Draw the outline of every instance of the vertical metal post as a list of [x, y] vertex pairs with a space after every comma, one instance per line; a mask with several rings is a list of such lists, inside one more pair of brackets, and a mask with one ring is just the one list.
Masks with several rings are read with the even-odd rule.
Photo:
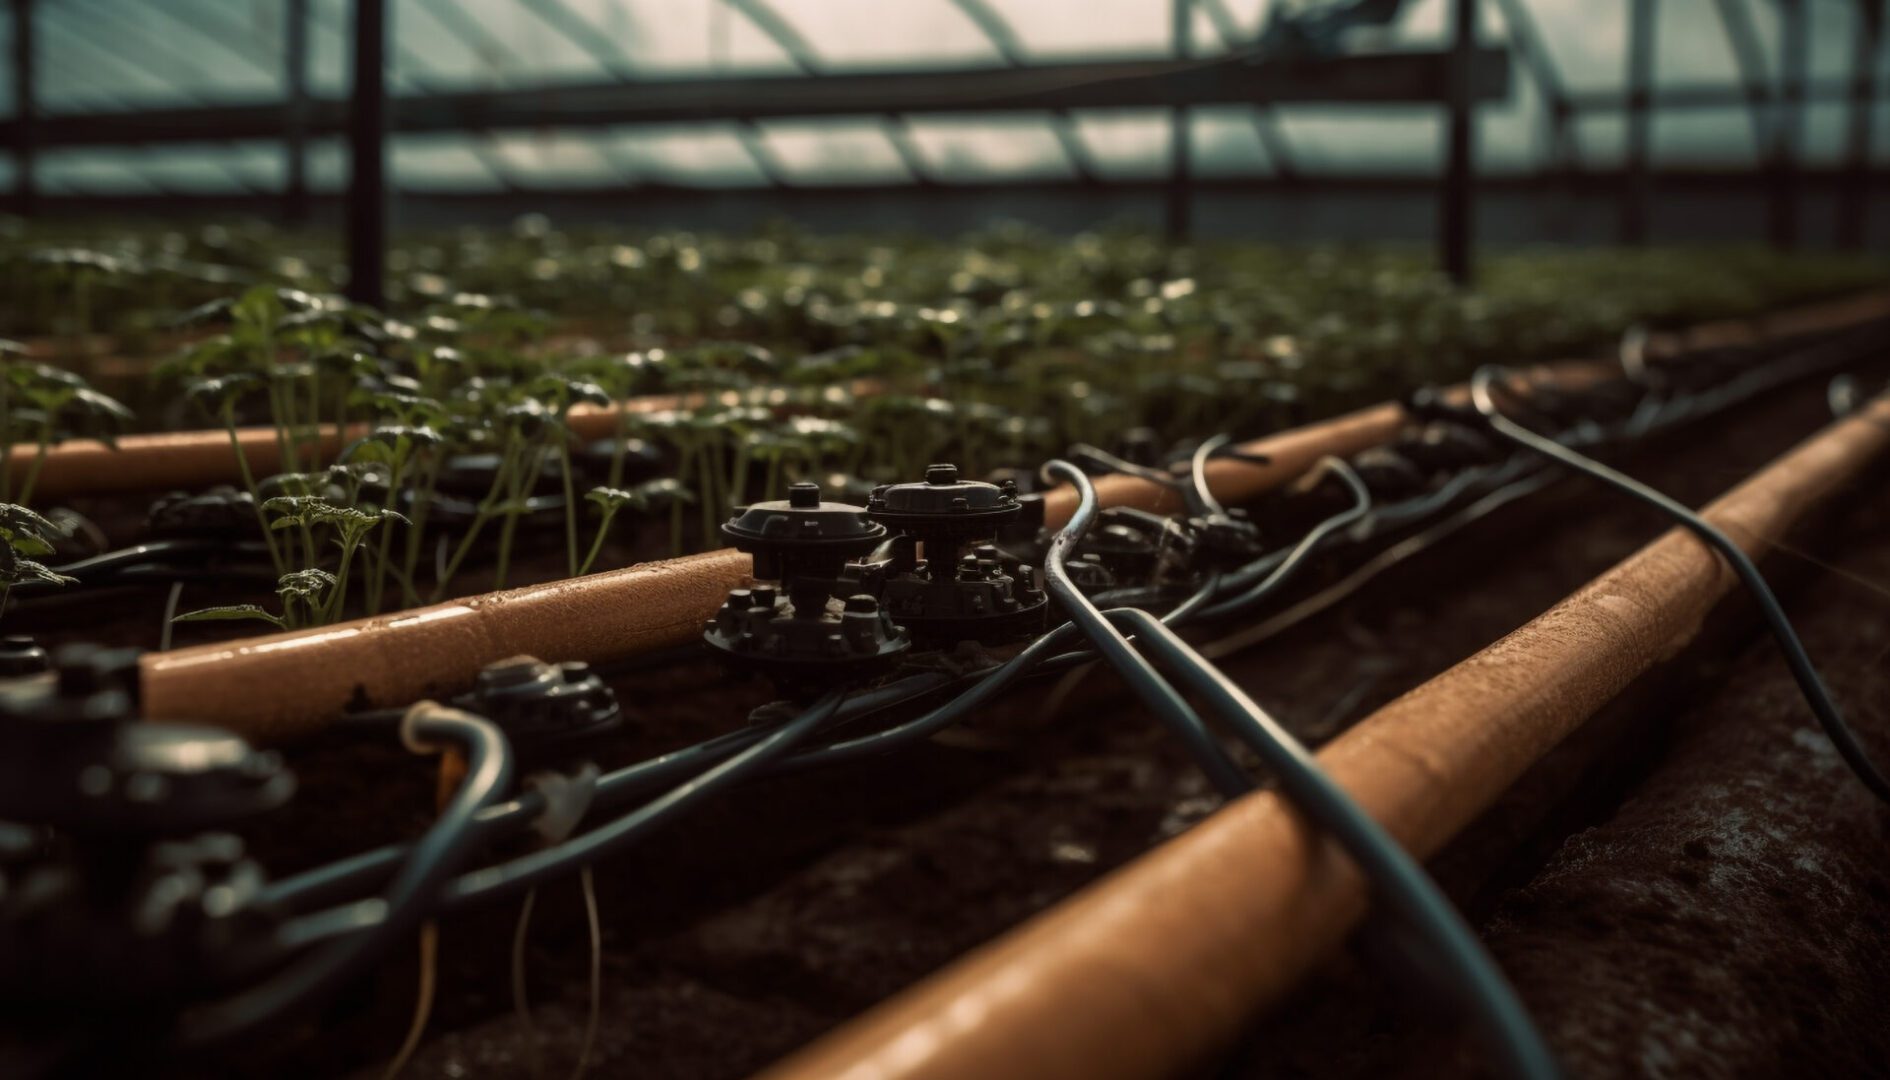
[[1627, 84], [1628, 96], [1625, 135], [1624, 172], [1620, 224], [1620, 240], [1626, 246], [1641, 246], [1647, 242], [1651, 215], [1652, 187], [1650, 164], [1651, 129], [1653, 118], [1652, 91], [1657, 13], [1656, 0], [1630, 0]]
[[1871, 165], [1875, 99], [1877, 92], [1877, 66], [1882, 38], [1884, 12], [1882, 0], [1857, 0], [1855, 7], [1859, 24], [1855, 35], [1849, 95], [1849, 126], [1844, 189], [1838, 212], [1836, 242], [1841, 249], [1860, 251], [1867, 247], [1868, 213], [1872, 175]]
[[309, 194], [307, 172], [308, 97], [307, 74], [308, 0], [286, 0], [284, 11], [284, 64], [286, 109], [284, 146], [285, 172], [283, 216], [291, 224], [305, 224], [309, 215]]
[[1440, 211], [1441, 260], [1444, 271], [1457, 285], [1469, 285], [1473, 279], [1475, 121], [1472, 76], [1477, 40], [1477, 8], [1475, 0], [1453, 0], [1450, 57], [1447, 70], [1446, 164]]
[[1779, 0], [1781, 20], [1780, 84], [1771, 128], [1773, 139], [1770, 155], [1770, 195], [1769, 234], [1772, 245], [1781, 250], [1791, 250], [1797, 246], [1799, 189], [1798, 160], [1808, 54], [1807, 10], [1804, 0]]
[[[1191, 112], [1186, 106], [1178, 106], [1172, 111], [1171, 154], [1170, 176], [1165, 189], [1165, 233], [1171, 244], [1187, 241], [1191, 226]], [[1193, 14], [1191, 0], [1171, 0], [1173, 49], [1177, 59], [1187, 59], [1192, 53], [1191, 34]]]
[[380, 306], [384, 293], [384, 265], [387, 225], [386, 146], [387, 133], [386, 62], [387, 25], [385, 0], [354, 0], [352, 93], [348, 123], [351, 179], [348, 193], [349, 297], [359, 303]]
[[13, 0], [13, 61], [16, 141], [13, 148], [15, 169], [14, 196], [15, 212], [23, 216], [34, 213], [36, 198], [36, 121], [37, 105], [35, 89], [33, 0]]

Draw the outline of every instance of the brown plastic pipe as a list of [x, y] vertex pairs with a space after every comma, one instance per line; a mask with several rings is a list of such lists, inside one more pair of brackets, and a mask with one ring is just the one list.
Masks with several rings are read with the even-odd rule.
[[[368, 636], [327, 628], [166, 654], [147, 661], [147, 690], [157, 690], [155, 717], [216, 722], [264, 738], [314, 729], [362, 698], [354, 690], [362, 668], [354, 659], [364, 640], [376, 642], [364, 652], [371, 665], [397, 666], [402, 677], [363, 684], [364, 699], [382, 703], [463, 690], [483, 664], [525, 651], [552, 661], [617, 659], [638, 650], [613, 639], [604, 642], [574, 609], [542, 644], [488, 649], [490, 639], [531, 643], [542, 630], [534, 624], [517, 630], [510, 625], [512, 611], [535, 614], [549, 607], [539, 601], [572, 593], [589, 597], [589, 578], [464, 600], [446, 608], [479, 611], [487, 633], [472, 637], [417, 632], [434, 624], [414, 618], [434, 608], [346, 625], [379, 627]], [[1243, 449], [1270, 456], [1271, 464], [1258, 466], [1225, 458], [1208, 463], [1208, 481], [1216, 497], [1231, 503], [1247, 501], [1298, 476], [1326, 455], [1346, 456], [1391, 439], [1405, 420], [1401, 406], [1387, 403], [1248, 444]], [[1171, 490], [1130, 476], [1107, 476], [1096, 482], [1104, 506], [1133, 505], [1160, 512], [1179, 503]], [[1572, 388], [1613, 376], [1620, 368], [1611, 362], [1569, 362], [1530, 369], [1521, 375], [1522, 385], [1545, 383]], [[614, 430], [616, 412], [588, 407], [573, 411], [573, 427], [583, 435]], [[1828, 308], [1829, 328], [1869, 315], [1856, 300], [1809, 309], [1797, 320], [1801, 326]], [[1052, 529], [1066, 522], [1075, 505], [1074, 492], [1062, 487], [1046, 494], [1046, 522]], [[642, 649], [682, 643], [694, 633], [675, 638], [627, 633], [624, 640], [643, 641]], [[657, 586], [637, 599], [661, 615], [673, 602]], [[642, 412], [676, 407], [676, 398], [640, 398], [628, 404]], [[93, 446], [96, 473], [108, 477], [115, 471], [109, 450]], [[207, 454], [226, 466], [233, 461], [225, 433], [208, 433], [223, 441]], [[607, 603], [600, 607], [599, 628], [631, 619]], [[274, 454], [273, 431], [257, 431], [257, 454]], [[723, 551], [721, 558], [741, 558], [740, 574], [731, 573], [725, 591], [747, 573], [747, 559]], [[720, 596], [703, 606], [695, 622], [711, 616]], [[1890, 311], [1890, 293], [1874, 296], [1876, 306]], [[679, 591], [674, 604], [689, 606], [696, 598]], [[853, 392], [871, 393], [875, 385], [862, 381]], [[614, 596], [613, 585], [603, 585], [595, 595]], [[164, 437], [195, 442], [196, 434]], [[561, 651], [552, 646], [570, 640], [571, 648]], [[59, 450], [86, 451], [83, 444]], [[614, 573], [597, 577], [614, 583]]]
[[[75, 440], [50, 447], [35, 487], [35, 495], [51, 498], [130, 492], [161, 493], [172, 490], [197, 490], [217, 484], [238, 482], [240, 474], [228, 431], [217, 429], [168, 433], [127, 435], [118, 439], [116, 449], [94, 440]], [[570, 409], [568, 425], [582, 439], [597, 439], [613, 435], [622, 412], [649, 413], [681, 407], [696, 399], [670, 395], [634, 398], [616, 405], [601, 407], [583, 403]], [[281, 453], [275, 427], [247, 427], [237, 429], [237, 439], [253, 474], [259, 478], [281, 472]], [[12, 482], [16, 489], [29, 469], [37, 448], [31, 444], [15, 444], [9, 463]], [[321, 429], [317, 440], [322, 458], [331, 460], [345, 441], [330, 425]], [[345, 428], [345, 439], [355, 439], [369, 430], [364, 424]]]
[[142, 702], [148, 719], [210, 722], [264, 742], [307, 734], [348, 710], [392, 707], [464, 691], [484, 665], [525, 653], [550, 661], [605, 662], [698, 640], [703, 626], [731, 590], [749, 582], [750, 556], [733, 550], [723, 550], [496, 593], [331, 626], [149, 654], [141, 659]]
[[[1207, 462], [1205, 471], [1212, 493], [1230, 504], [1251, 501], [1300, 477], [1324, 456], [1347, 456], [1389, 442], [1408, 419], [1399, 404], [1387, 402], [1238, 446], [1243, 454], [1271, 459], [1266, 465], [1224, 457]], [[1677, 356], [1706, 348], [1774, 343], [1802, 336], [1830, 332], [1890, 316], [1890, 292], [1877, 291], [1801, 306], [1753, 318], [1710, 322], [1681, 331], [1651, 335], [1643, 348], [1649, 356]], [[1174, 513], [1184, 507], [1176, 491], [1138, 477], [1112, 473], [1093, 480], [1101, 507], [1133, 507], [1156, 513]], [[1530, 386], [1546, 385], [1572, 391], [1618, 375], [1622, 370], [1618, 360], [1562, 362], [1521, 370], [1516, 388], [1525, 394]], [[1044, 493], [1045, 526], [1055, 529], [1068, 521], [1078, 502], [1074, 488], [1064, 485]], [[1459, 384], [1446, 390], [1447, 395], [1467, 402], [1467, 385]]]
[[[146, 656], [143, 666], [144, 705], [150, 719], [208, 721], [258, 739], [286, 738], [312, 731], [349, 709], [381, 707], [464, 690], [484, 664], [525, 652], [549, 661], [605, 661], [693, 640], [729, 590], [745, 582], [752, 562], [739, 552], [722, 552], [482, 596], [372, 619]], [[1346, 455], [1390, 439], [1404, 421], [1400, 406], [1388, 404], [1249, 444], [1273, 458], [1264, 468], [1220, 461], [1209, 463], [1209, 484], [1218, 497], [1237, 502], [1300, 474], [1326, 454]], [[1158, 510], [1172, 491], [1116, 475], [1097, 482], [1106, 505], [1137, 504]], [[1563, 364], [1546, 376], [1566, 385], [1619, 371], [1604, 364]], [[682, 567], [714, 566], [714, 571], [682, 573]]]
[[[51, 498], [135, 491], [154, 494], [175, 489], [194, 490], [240, 479], [226, 431], [200, 431], [124, 436], [115, 450], [93, 440], [74, 440], [49, 449], [35, 492]], [[1276, 465], [1261, 467], [1224, 459], [1209, 464], [1218, 497], [1234, 502], [1254, 498], [1298, 476], [1325, 454], [1352, 454], [1390, 439], [1402, 418], [1395, 405], [1383, 404], [1240, 448], [1274, 455]], [[1758, 343], [1823, 332], [1890, 315], [1890, 292], [1876, 291], [1800, 306], [1751, 319], [1723, 320], [1650, 337], [1646, 349], [1649, 355], [1670, 355], [1707, 347]], [[603, 408], [583, 404], [573, 408], [569, 422], [578, 436], [592, 440], [612, 434], [620, 408], [649, 413], [693, 404], [700, 399], [658, 395]], [[1137, 506], [1161, 513], [1179, 508], [1179, 500], [1163, 488], [1127, 477], [1104, 477], [1097, 484], [1105, 505]], [[280, 470], [280, 456], [274, 428], [244, 428], [237, 433], [253, 472], [260, 477]], [[1046, 520], [1053, 527], [1063, 524], [1074, 507], [1074, 492], [1058, 488], [1046, 500]], [[17, 489], [36, 451], [32, 444], [15, 444], [10, 459], [11, 482]], [[331, 429], [320, 434], [321, 454], [332, 458], [342, 442]], [[878, 384], [863, 379], [851, 388], [855, 394], [873, 393]], [[1538, 370], [1574, 370], [1590, 365], [1564, 364]], [[349, 429], [349, 439], [366, 429]]]
[[[1410, 419], [1400, 403], [1386, 402], [1237, 446], [1248, 457], [1265, 457], [1266, 464], [1225, 457], [1209, 460], [1203, 469], [1210, 491], [1220, 500], [1231, 505], [1251, 501], [1302, 476], [1325, 456], [1347, 457], [1391, 441]], [[1117, 473], [1096, 477], [1093, 481], [1101, 507], [1132, 507], [1155, 513], [1174, 513], [1184, 508], [1183, 498], [1173, 489], [1140, 477]], [[1532, 387], [1551, 386], [1572, 391], [1621, 375], [1619, 363], [1600, 361], [1569, 361], [1526, 369], [1516, 374], [1515, 391], [1526, 396]], [[1044, 492], [1045, 527], [1055, 529], [1065, 524], [1076, 509], [1078, 498], [1074, 487], [1062, 485]], [[1446, 397], [1468, 402], [1468, 385], [1460, 384], [1447, 388]]]
[[[1274, 792], [1239, 798], [1191, 830], [764, 1073], [765, 1080], [970, 1080], [1023, 1075], [1038, 1080], [1117, 1080], [1178, 1075], [1232, 1038], [1257, 1010], [1277, 1001], [1344, 938], [1368, 907], [1365, 886], [1351, 863]], [[1318, 753], [1321, 766], [1415, 855], [1427, 858], [1492, 804], [1527, 768], [1647, 669], [1682, 649], [1736, 580], [1729, 567], [1689, 532], [1675, 528], [1520, 629], [1368, 717]], [[1865, 414], [1835, 423], [1711, 504], [1705, 514], [1754, 556], [1890, 449], [1890, 400], [1877, 399]]]

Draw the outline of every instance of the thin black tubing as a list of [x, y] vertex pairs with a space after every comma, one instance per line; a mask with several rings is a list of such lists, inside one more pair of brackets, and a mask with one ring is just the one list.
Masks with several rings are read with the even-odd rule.
[[[1043, 654], [1069, 640], [1070, 634], [1054, 632], [994, 670], [969, 676], [971, 696], [947, 703], [915, 719], [881, 731], [779, 760], [769, 772], [796, 772], [848, 762], [893, 751], [906, 742], [927, 737], [956, 723], [965, 713], [1025, 675], [1060, 671], [1095, 659], [1087, 649], [1048, 657]], [[405, 856], [405, 845], [388, 845], [272, 883], [264, 891], [264, 899], [282, 910], [301, 911], [345, 901], [349, 896], [384, 881]], [[648, 795], [752, 743], [758, 733], [744, 729], [615, 771], [601, 779], [593, 806], [601, 810]], [[1278, 571], [1287, 557], [1324, 549], [1341, 532], [1329, 528], [1318, 543], [1273, 552], [1203, 588], [1163, 618], [1170, 625], [1181, 625], [1221, 588], [1234, 587]], [[1370, 516], [1374, 525], [1420, 517], [1474, 485], [1517, 472], [1517, 461], [1493, 468], [1465, 470], [1434, 493], [1413, 501], [1374, 508]], [[1753, 372], [1719, 389], [1667, 402], [1642, 429], [1650, 429], [1729, 405], [1776, 381], [1775, 377], [1755, 380]], [[544, 809], [535, 792], [527, 792], [511, 802], [485, 809], [477, 820], [480, 838], [487, 841], [520, 829]], [[918, 676], [848, 699], [837, 719], [843, 721], [888, 707], [884, 699], [918, 697], [939, 687], [936, 676]], [[1133, 589], [1097, 597], [1113, 606], [1147, 602]], [[912, 691], [904, 684], [928, 681], [935, 683]]]
[[1065, 565], [1070, 551], [1097, 515], [1094, 488], [1086, 474], [1069, 462], [1057, 459], [1045, 465], [1045, 475], [1061, 475], [1075, 484], [1082, 495], [1076, 514], [1050, 542], [1043, 563], [1046, 583], [1073, 623], [1169, 730], [1184, 741], [1195, 760], [1219, 791], [1231, 796], [1251, 791], [1253, 783], [1207, 730], [1192, 708], [1096, 609], [1071, 580]]
[[530, 853], [498, 865], [471, 872], [448, 883], [439, 893], [438, 909], [450, 910], [528, 888], [546, 880], [619, 851], [746, 778], [792, 748], [834, 718], [844, 694], [835, 690], [736, 754], [628, 814], [552, 847]]
[[1438, 973], [1466, 1006], [1488, 1050], [1506, 1077], [1552, 1078], [1561, 1075], [1555, 1059], [1510, 983], [1467, 923], [1415, 859], [1320, 768], [1313, 756], [1285, 729], [1221, 672], [1166, 626], [1146, 612], [1126, 609], [1113, 613], [1117, 621], [1134, 631], [1142, 648], [1156, 655], [1166, 670], [1223, 719], [1275, 775], [1284, 794], [1317, 827], [1335, 838], [1398, 918], [1427, 938], [1444, 970]]
[[[1120, 621], [1137, 630], [1141, 646], [1162, 656], [1173, 673], [1213, 706], [1276, 775], [1287, 796], [1321, 828], [1335, 836], [1393, 910], [1430, 941], [1446, 969], [1446, 981], [1464, 1004], [1505, 1076], [1545, 1080], [1561, 1076], [1558, 1066], [1517, 995], [1468, 925], [1413, 858], [1320, 769], [1309, 753], [1280, 725], [1156, 617], [1125, 608], [1104, 616], [1075, 587], [1064, 566], [1065, 553], [1078, 543], [1097, 515], [1098, 499], [1087, 476], [1068, 462], [1055, 460], [1044, 467], [1047, 474], [1060, 475], [1078, 489], [1079, 506], [1051, 544], [1044, 562], [1047, 582], [1081, 630], [1126, 677], [1132, 672], [1160, 683], [1169, 696], [1178, 696], [1112, 622]], [[1135, 663], [1120, 660], [1126, 653]]]
[[[555, 845], [440, 883], [431, 910], [440, 913], [488, 901], [522, 890], [619, 851], [754, 773], [834, 718], [843, 695], [836, 690], [786, 723], [759, 734], [747, 746], [629, 814]], [[378, 934], [384, 925], [386, 909], [372, 901], [358, 901], [291, 921], [281, 928], [276, 946], [285, 950], [338, 936]]]
[[[1067, 626], [1051, 633], [999, 668], [970, 676], [969, 694], [904, 724], [775, 762], [769, 772], [796, 772], [876, 755], [947, 728], [974, 707], [1025, 674], [1062, 670], [1095, 658], [1086, 650], [1044, 658], [1042, 654], [1068, 640]], [[1849, 360], [1861, 346], [1879, 340], [1884, 328], [1875, 326], [1855, 337], [1820, 343], [1804, 351], [1799, 363], [1766, 365], [1717, 388], [1665, 402], [1645, 422], [1629, 424], [1635, 435], [1722, 409], [1791, 378]], [[389, 845], [273, 883], [263, 894], [269, 901], [295, 911], [340, 901], [350, 892], [381, 882], [404, 858], [404, 846]], [[754, 742], [754, 731], [737, 731], [609, 774], [600, 782], [594, 806], [601, 809], [651, 793], [692, 771]], [[1429, 496], [1376, 509], [1370, 514], [1374, 524], [1420, 517], [1473, 484], [1514, 472], [1514, 462], [1490, 470], [1469, 469]], [[491, 839], [520, 827], [544, 810], [533, 792], [481, 813], [478, 824], [481, 839]], [[887, 707], [881, 699], [919, 697], [945, 684], [909, 689], [904, 684], [938, 679], [922, 675], [848, 699], [838, 716], [841, 721]], [[1232, 587], [1262, 574], [1277, 573], [1286, 557], [1324, 547], [1339, 532], [1335, 526], [1314, 545], [1303, 540], [1289, 552], [1272, 552], [1219, 581], [1217, 587]], [[1212, 581], [1162, 620], [1175, 626], [1193, 615], [1215, 592], [1218, 582]], [[1109, 598], [1122, 604], [1135, 601], [1119, 596]]]
[[1319, 463], [1323, 471], [1337, 475], [1348, 488], [1355, 502], [1344, 511], [1327, 518], [1305, 534], [1283, 561], [1265, 578], [1234, 597], [1219, 601], [1200, 610], [1199, 617], [1206, 619], [1217, 619], [1240, 613], [1264, 601], [1286, 582], [1297, 568], [1314, 553], [1326, 537], [1350, 526], [1365, 516], [1371, 510], [1371, 494], [1361, 478], [1347, 463], [1335, 457], [1326, 457]]
[[1752, 560], [1736, 542], [1698, 513], [1648, 485], [1505, 418], [1494, 400], [1490, 384], [1502, 369], [1485, 366], [1472, 377], [1471, 389], [1473, 404], [1495, 432], [1517, 445], [1586, 475], [1659, 510], [1690, 530], [1726, 560], [1755, 600], [1814, 716], [1853, 772], [1878, 799], [1890, 805], [1890, 783], [1862, 748], [1813, 664], [1783, 608]]
[[1226, 515], [1225, 507], [1214, 497], [1205, 474], [1206, 463], [1217, 451], [1231, 442], [1231, 436], [1221, 432], [1202, 441], [1190, 458], [1190, 485], [1194, 495], [1194, 500], [1204, 512], [1214, 515]]
[[[885, 754], [949, 728], [1023, 677], [1056, 673], [1097, 659], [1093, 651], [1082, 649], [1056, 655], [1076, 637], [1076, 626], [1067, 623], [1040, 637], [1000, 666], [955, 680], [928, 673], [849, 697], [835, 719], [842, 723], [942, 689], [955, 681], [970, 683], [963, 693], [918, 717], [891, 727], [779, 759], [767, 766], [768, 775], [812, 771]], [[343, 902], [386, 879], [405, 856], [405, 845], [390, 844], [274, 882], [265, 888], [262, 899], [279, 910], [300, 912]], [[761, 735], [747, 728], [613, 771], [599, 781], [593, 812], [646, 797], [752, 744]], [[1303, 542], [1292, 550], [1271, 552], [1226, 578], [1210, 578], [1195, 593], [1162, 617], [1167, 625], [1180, 625], [1192, 618], [1228, 582], [1259, 576], [1249, 571], [1274, 572], [1277, 585], [1285, 558], [1308, 551]], [[541, 798], [533, 791], [484, 810], [476, 825], [482, 842], [516, 832], [544, 810]], [[348, 920], [332, 918], [318, 936], [339, 932]], [[1430, 508], [1445, 490], [1417, 501]], [[1374, 517], [1400, 508], [1388, 505], [1374, 510]], [[1339, 532], [1336, 526], [1323, 531], [1326, 542]], [[1290, 575], [1303, 558], [1283, 571]]]
[[178, 1038], [182, 1046], [199, 1047], [223, 1042], [328, 996], [376, 962], [397, 939], [414, 929], [425, 918], [436, 894], [472, 851], [478, 838], [474, 825], [478, 812], [503, 794], [512, 785], [513, 759], [504, 733], [489, 721], [457, 710], [435, 709], [414, 718], [412, 737], [426, 743], [448, 743], [461, 747], [466, 757], [466, 775], [455, 794], [426, 833], [413, 847], [378, 905], [382, 917], [367, 931], [320, 949], [254, 987], [185, 1019]]
[[1171, 473], [1134, 463], [1087, 443], [1078, 443], [1070, 446], [1068, 452], [1071, 457], [1090, 460], [1111, 471], [1146, 480], [1155, 484], [1179, 491], [1183, 488], [1182, 480]]
[[[264, 888], [259, 899], [264, 905], [283, 911], [300, 911], [348, 899], [360, 890], [381, 883], [408, 857], [409, 845], [389, 844], [276, 881]], [[599, 780], [592, 807], [600, 809], [657, 793], [749, 746], [761, 733], [744, 728], [612, 772]], [[483, 844], [520, 831], [546, 810], [542, 795], [528, 790], [513, 799], [480, 809], [469, 827], [475, 841]]]

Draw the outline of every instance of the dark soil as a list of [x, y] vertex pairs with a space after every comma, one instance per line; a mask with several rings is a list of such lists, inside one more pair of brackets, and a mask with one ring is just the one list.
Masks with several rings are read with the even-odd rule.
[[[1063, 691], [1040, 685], [1011, 696], [964, 731], [862, 769], [771, 781], [743, 791], [596, 872], [604, 932], [601, 1027], [591, 1065], [598, 1076], [741, 1077], [839, 1024], [1202, 818], [1218, 801], [1176, 748], [1100, 670]], [[1704, 660], [1637, 700], [1640, 723], [1601, 722], [1518, 786], [1499, 821], [1475, 828], [1437, 863], [1447, 885], [1490, 929], [1492, 943], [1576, 1074], [1765, 1072], [1870, 1027], [1887, 998], [1882, 825], [1808, 732], [1802, 707], [1759, 647], [1734, 683], [1717, 687]], [[1506, 509], [1286, 636], [1224, 662], [1257, 699], [1310, 741], [1322, 739], [1527, 620], [1662, 530], [1658, 516], [1572, 484]], [[428, 1077], [560, 1075], [573, 1065], [588, 1008], [586, 924], [574, 882], [540, 893], [528, 951], [532, 1028], [512, 1014], [508, 955], [517, 904], [477, 911], [444, 926], [436, 1006], [427, 1039], [404, 1075]], [[1215, 1069], [1230, 1076], [1476, 1070], [1476, 1057], [1435, 1033], [1452, 1027], [1420, 1012], [1369, 932], [1279, 1018], [1258, 1022], [1254, 1038]], [[389, 739], [297, 751], [303, 798], [256, 832], [255, 848], [277, 875], [422, 828], [431, 811], [433, 776]], [[1823, 386], [1805, 385], [1645, 452], [1633, 471], [1691, 503], [1703, 503], [1825, 423]], [[378, 1075], [402, 1039], [413, 1005], [417, 961], [410, 948], [312, 1024], [231, 1065], [286, 1076]], [[631, 760], [734, 727], [768, 692], [699, 661], [628, 675], [618, 681], [633, 718], [611, 761]], [[1824, 574], [1796, 607], [1841, 697], [1864, 722], [1884, 722], [1882, 596]], [[1873, 580], [1890, 580], [1890, 509], [1880, 485], [1861, 498], [1870, 527], [1802, 540]], [[1882, 1045], [1865, 1040], [1817, 1058], [1831, 1071], [1881, 1070]], [[1696, 701], [1671, 744], [1658, 732]]]

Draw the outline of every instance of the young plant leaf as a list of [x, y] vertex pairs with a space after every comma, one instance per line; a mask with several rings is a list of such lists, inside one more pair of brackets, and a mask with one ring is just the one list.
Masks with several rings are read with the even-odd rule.
[[267, 622], [281, 629], [286, 629], [286, 623], [279, 617], [254, 604], [243, 604], [212, 607], [174, 615], [173, 623], [190, 622], [257, 620]]

